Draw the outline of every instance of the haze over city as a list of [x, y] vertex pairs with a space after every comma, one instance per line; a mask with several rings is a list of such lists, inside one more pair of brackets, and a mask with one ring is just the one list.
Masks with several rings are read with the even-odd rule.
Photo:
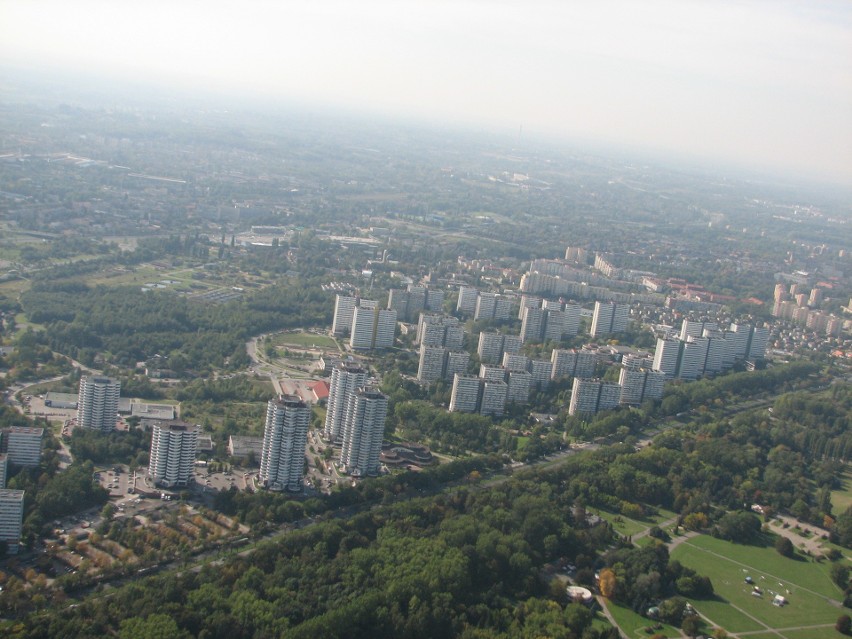
[[110, 2], [95, 0], [73, 2], [5, 0], [0, 6], [0, 56], [6, 68], [80, 74], [103, 79], [230, 94], [305, 106], [337, 109], [565, 141], [600, 144], [762, 171], [795, 172], [804, 178], [845, 183], [852, 181], [852, 5], [844, 2], [597, 2], [376, 2]]

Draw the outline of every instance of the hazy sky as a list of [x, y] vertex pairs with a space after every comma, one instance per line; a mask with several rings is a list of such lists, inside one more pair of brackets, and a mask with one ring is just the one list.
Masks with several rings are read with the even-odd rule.
[[852, 184], [852, 2], [637, 0], [552, 1], [334, 0], [291, 1], [145, 0], [0, 0], [0, 62], [133, 76], [141, 80], [240, 91], [360, 110], [517, 131], [643, 147], [763, 168], [783, 168]]

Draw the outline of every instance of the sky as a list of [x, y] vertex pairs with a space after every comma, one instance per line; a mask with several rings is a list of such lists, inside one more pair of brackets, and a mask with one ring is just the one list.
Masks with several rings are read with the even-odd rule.
[[0, 64], [127, 78], [168, 87], [195, 88], [366, 113], [558, 139], [592, 142], [762, 170], [776, 170], [852, 185], [852, 1], [718, 0], [558, 0], [392, 0], [231, 1], [207, 0], [0, 0]]

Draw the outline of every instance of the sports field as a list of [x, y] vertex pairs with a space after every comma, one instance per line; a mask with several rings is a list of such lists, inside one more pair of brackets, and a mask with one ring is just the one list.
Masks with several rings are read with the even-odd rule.
[[[819, 563], [800, 555], [793, 558], [785, 558], [778, 554], [771, 545], [759, 546], [736, 544], [707, 536], [698, 536], [685, 541], [672, 550], [672, 558], [711, 578], [717, 596], [715, 600], [692, 602], [697, 610], [714, 625], [733, 633], [771, 631], [771, 636], [792, 639], [814, 638], [834, 636], [833, 624], [845, 610], [841, 607], [842, 593], [832, 582], [829, 576], [831, 564], [827, 561]], [[772, 603], [776, 595], [782, 595], [789, 603], [779, 607]], [[762, 595], [752, 594], [755, 585], [761, 589]], [[754, 585], [745, 582], [748, 576], [753, 580]], [[749, 637], [763, 636], [756, 634]]]

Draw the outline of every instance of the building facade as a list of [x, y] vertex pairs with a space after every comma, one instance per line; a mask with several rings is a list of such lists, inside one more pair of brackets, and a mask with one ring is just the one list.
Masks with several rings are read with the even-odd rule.
[[13, 554], [17, 552], [21, 537], [24, 506], [24, 499], [25, 491], [21, 490], [5, 489], [0, 489], [0, 541], [5, 541], [8, 545], [8, 551]]
[[41, 460], [41, 455], [44, 432], [44, 428], [28, 427], [15, 427], [4, 428], [0, 435], [1, 440], [0, 451], [6, 453], [8, 462], [21, 466], [38, 466]]
[[340, 463], [343, 471], [353, 476], [376, 476], [380, 468], [379, 460], [384, 433], [388, 402], [387, 396], [373, 388], [360, 388], [350, 396], [345, 423], [340, 458]]
[[302, 490], [308, 427], [311, 416], [311, 408], [297, 396], [283, 395], [268, 402], [260, 464], [259, 482], [270, 490], [285, 490], [296, 492]]
[[341, 443], [343, 434], [343, 429], [349, 398], [357, 389], [366, 385], [367, 379], [367, 371], [362, 367], [344, 362], [335, 367], [332, 371], [323, 436], [327, 441]]
[[168, 421], [166, 422], [155, 422], [152, 427], [152, 436], [148, 474], [154, 484], [170, 488], [187, 486], [192, 477], [198, 444], [198, 427], [179, 421]]
[[112, 378], [101, 376], [83, 376], [80, 381], [78, 399], [77, 427], [107, 432], [114, 430], [117, 420], [120, 391], [120, 382]]

